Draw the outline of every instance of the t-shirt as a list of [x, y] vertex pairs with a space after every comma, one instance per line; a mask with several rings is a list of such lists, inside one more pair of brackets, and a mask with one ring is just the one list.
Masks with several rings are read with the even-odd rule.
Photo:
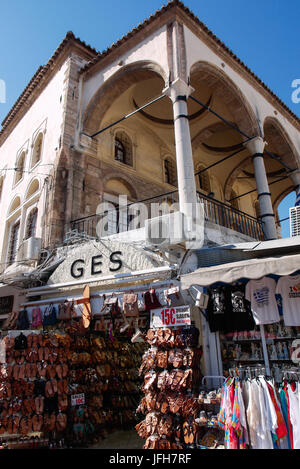
[[300, 275], [296, 276], [286, 276], [279, 279], [277, 284], [276, 293], [280, 294], [282, 298], [282, 305], [284, 322], [286, 326], [300, 326]]
[[254, 330], [255, 324], [251, 312], [250, 305], [245, 298], [245, 289], [243, 285], [239, 285], [214, 287], [208, 290], [209, 296], [209, 300], [207, 310], [207, 316], [211, 332], [220, 331], [226, 333]]
[[275, 323], [280, 321], [280, 318], [276, 299], [275, 295], [276, 283], [274, 279], [267, 277], [265, 277], [259, 280], [252, 280], [247, 283], [246, 288], [246, 298], [251, 304], [251, 309], [256, 325], [270, 324]]

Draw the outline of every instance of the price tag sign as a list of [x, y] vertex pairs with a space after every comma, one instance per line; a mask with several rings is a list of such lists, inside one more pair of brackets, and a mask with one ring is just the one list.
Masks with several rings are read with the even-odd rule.
[[71, 404], [72, 406], [83, 405], [85, 404], [85, 394], [76, 394], [71, 396]]
[[151, 310], [150, 327], [154, 329], [157, 328], [162, 328], [179, 327], [184, 326], [191, 325], [191, 315], [190, 306], [181, 306], [179, 307], [161, 308], [159, 309]]

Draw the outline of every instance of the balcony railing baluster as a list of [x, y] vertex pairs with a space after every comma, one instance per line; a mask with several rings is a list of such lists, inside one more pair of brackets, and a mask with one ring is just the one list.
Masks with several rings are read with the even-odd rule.
[[[197, 198], [198, 202], [203, 204], [205, 221], [225, 227], [229, 228], [255, 239], [262, 240], [264, 239], [261, 221], [251, 216], [224, 203], [211, 198], [201, 192], [197, 192]], [[71, 221], [70, 225], [71, 229], [82, 233], [86, 233], [92, 237], [98, 237], [97, 228], [100, 216], [97, 214], [80, 219]], [[148, 213], [148, 218], [160, 215], [157, 213], [152, 213], [151, 208], [152, 203], [159, 204], [157, 203], [172, 204], [178, 204], [178, 190], [170, 193], [140, 201], [142, 203], [146, 205]], [[116, 224], [117, 232], [130, 231], [130, 218], [127, 207], [126, 219], [127, 224], [122, 217], [125, 211], [118, 211]], [[143, 222], [140, 226], [144, 226]]]

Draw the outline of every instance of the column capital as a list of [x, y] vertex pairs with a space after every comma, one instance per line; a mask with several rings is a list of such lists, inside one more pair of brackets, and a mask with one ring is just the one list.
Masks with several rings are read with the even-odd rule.
[[172, 82], [168, 87], [164, 88], [162, 92], [166, 95], [171, 99], [173, 103], [175, 102], [178, 96], [183, 96], [186, 98], [195, 91], [194, 89], [183, 80], [180, 78], [178, 78]]
[[289, 173], [289, 175], [293, 182], [295, 186], [300, 186], [300, 169], [297, 169], [293, 171], [294, 172]]
[[253, 138], [247, 142], [246, 141], [243, 145], [247, 148], [251, 155], [259, 154], [263, 154], [265, 146], [266, 146], [267, 142], [265, 142], [263, 138], [258, 136]]

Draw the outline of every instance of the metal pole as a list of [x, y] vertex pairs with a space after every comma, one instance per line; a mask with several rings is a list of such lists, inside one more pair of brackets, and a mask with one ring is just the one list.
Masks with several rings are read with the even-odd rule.
[[[196, 102], [200, 105], [205, 108], [210, 112], [229, 126], [238, 132], [245, 137], [250, 140], [251, 138], [244, 132], [236, 126], [229, 121], [224, 118], [214, 111], [211, 108], [192, 96], [190, 94], [189, 98]], [[277, 161], [288, 170], [291, 171], [296, 171], [294, 170], [293, 170], [283, 162], [281, 160], [279, 157], [267, 151], [265, 151], [266, 154]]]
[[97, 132], [92, 135], [83, 134], [91, 138], [93, 138], [103, 132], [114, 126], [119, 123], [132, 116], [139, 112], [145, 108], [153, 104], [166, 96], [165, 93], [157, 98], [146, 104], [134, 111], [126, 115], [113, 123], [109, 125]]
[[268, 355], [266, 343], [265, 334], [264, 325], [260, 325], [260, 330], [262, 343], [264, 360], [266, 368], [266, 372], [269, 377], [271, 375], [270, 368], [269, 360]]

